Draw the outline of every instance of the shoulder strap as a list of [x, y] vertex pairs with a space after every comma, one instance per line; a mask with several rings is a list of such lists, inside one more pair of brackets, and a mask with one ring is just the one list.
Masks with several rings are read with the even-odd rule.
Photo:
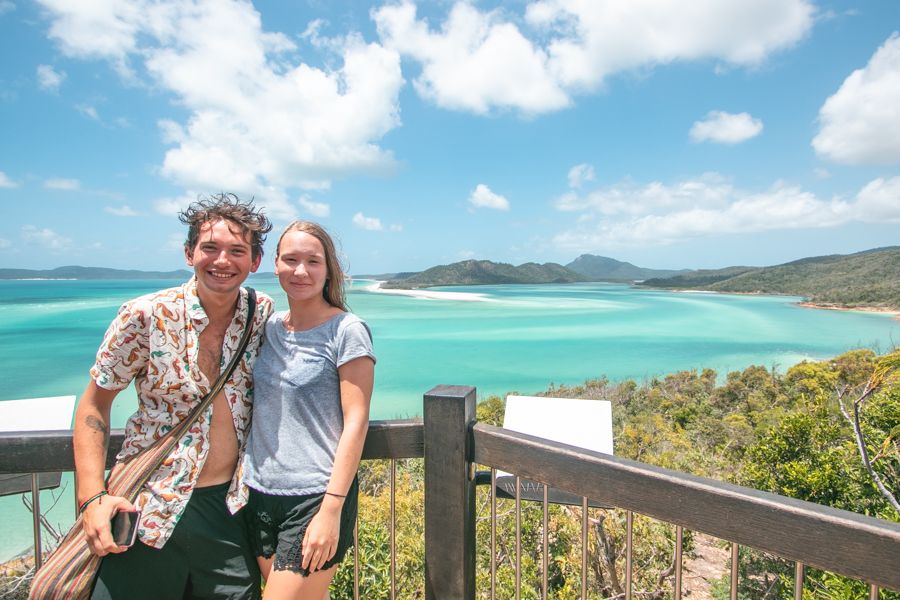
[[242, 359], [252, 333], [254, 316], [256, 312], [256, 293], [254, 288], [246, 288], [248, 305], [245, 326], [238, 347], [233, 354], [227, 367], [219, 376], [209, 391], [184, 419], [150, 446], [138, 453], [125, 458], [122, 463], [147, 462], [142, 466], [140, 480], [135, 480], [139, 489], [170, 453], [163, 448], [173, 445], [193, 425], [222, 389]]

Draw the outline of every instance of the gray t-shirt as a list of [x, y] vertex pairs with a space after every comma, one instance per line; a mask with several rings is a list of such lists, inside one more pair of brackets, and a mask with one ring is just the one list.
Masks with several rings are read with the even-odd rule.
[[286, 331], [283, 322], [286, 312], [280, 312], [272, 315], [266, 324], [264, 342], [254, 366], [253, 411], [251, 430], [245, 455], [244, 474], [246, 483], [254, 489], [274, 495], [304, 495], [324, 492], [331, 477], [336, 449], [343, 430], [343, 414], [340, 396], [338, 367], [358, 357], [370, 357], [374, 362], [371, 334], [365, 322], [351, 313], [342, 313], [309, 330], [297, 332]]

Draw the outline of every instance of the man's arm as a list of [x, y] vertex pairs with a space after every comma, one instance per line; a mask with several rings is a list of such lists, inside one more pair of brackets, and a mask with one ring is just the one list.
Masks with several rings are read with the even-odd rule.
[[[101, 388], [92, 380], [82, 396], [75, 414], [73, 441], [79, 506], [100, 492], [105, 490], [105, 467], [109, 436], [110, 409], [118, 391]], [[92, 552], [100, 556], [125, 551], [113, 542], [110, 529], [110, 520], [117, 510], [130, 510], [134, 507], [124, 498], [106, 495], [92, 501], [84, 510], [83, 527]]]

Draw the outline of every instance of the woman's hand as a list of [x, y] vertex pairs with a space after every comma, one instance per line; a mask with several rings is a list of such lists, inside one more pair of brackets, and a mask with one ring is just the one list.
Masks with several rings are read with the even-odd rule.
[[113, 540], [110, 523], [114, 515], [119, 511], [131, 511], [135, 510], [134, 506], [123, 497], [104, 495], [86, 506], [83, 513], [83, 527], [91, 553], [102, 557], [111, 553], [120, 553], [129, 549], [124, 546], [118, 546]]
[[307, 569], [312, 573], [320, 570], [336, 553], [340, 531], [340, 519], [344, 499], [326, 494], [318, 511], [307, 528], [302, 544], [302, 568]]

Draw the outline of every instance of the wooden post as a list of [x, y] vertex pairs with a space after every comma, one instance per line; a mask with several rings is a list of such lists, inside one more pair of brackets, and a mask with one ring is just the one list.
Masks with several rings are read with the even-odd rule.
[[424, 425], [425, 499], [425, 591], [427, 600], [475, 600], [475, 481], [471, 474], [471, 427], [475, 421], [475, 388], [470, 386], [451, 386], [442, 385], [434, 388], [425, 394], [423, 411]]

